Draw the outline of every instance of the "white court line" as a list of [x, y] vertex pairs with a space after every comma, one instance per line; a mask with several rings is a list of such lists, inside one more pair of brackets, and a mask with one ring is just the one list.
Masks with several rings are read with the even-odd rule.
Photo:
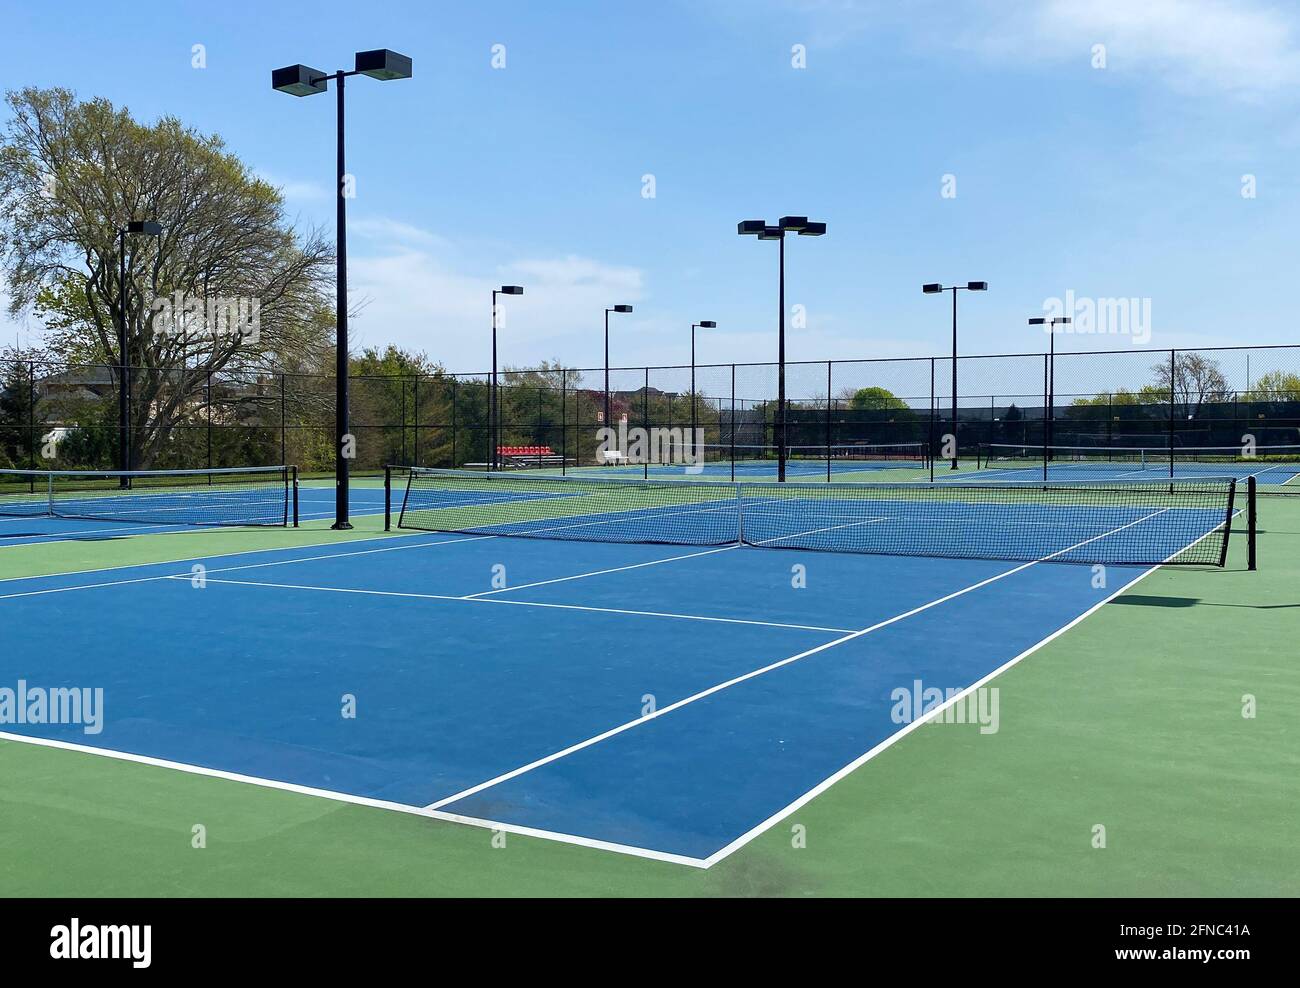
[[487, 597], [492, 595], [603, 575], [657, 565], [664, 563], [683, 560], [741, 548], [740, 542], [732, 544], [691, 553], [573, 575], [487, 591], [464, 595], [465, 599]]
[[[464, 596], [409, 592], [287, 584], [207, 578], [210, 583], [288, 590], [351, 594], [409, 599], [466, 602], [555, 609], [732, 624], [843, 634], [852, 630], [847, 629], [755, 620], [667, 612], [556, 603], [513, 600], [501, 598], [487, 598], [475, 595]], [[187, 581], [192, 578], [187, 574], [176, 574], [169, 579]]]
[[[41, 545], [83, 541], [85, 536], [105, 534], [115, 534], [126, 539], [158, 534], [181, 535], [212, 534], [216, 532], [252, 531], [268, 531], [287, 527], [278, 525], [195, 525], [156, 523], [144, 525], [131, 525], [127, 522], [124, 527], [85, 530], [17, 536], [24, 541], [9, 541], [7, 537], [0, 544], [0, 549], [15, 548], [30, 545]], [[8, 522], [61, 520], [66, 521], [92, 520], [57, 516], [42, 515], [0, 518], [0, 523]], [[314, 521], [335, 517], [332, 512], [300, 512], [299, 521]], [[352, 512], [353, 517], [376, 517], [384, 512]]]
[[641, 726], [667, 714], [734, 686], [896, 623], [1032, 567], [1055, 556], [1070, 552], [1094, 541], [1104, 538], [1163, 513], [1162, 509], [1139, 519], [1036, 560], [1030, 561], [862, 629], [855, 631], [829, 642], [714, 685], [641, 717], [629, 721], [457, 793], [430, 804], [429, 809], [438, 809], [508, 781], [632, 729]]
[[629, 845], [461, 815], [429, 810], [425, 807], [322, 789], [126, 752], [31, 736], [0, 732], [0, 740], [97, 756], [269, 789], [326, 799], [342, 803], [415, 815], [444, 822], [460, 824], [632, 856], [700, 868], [707, 867], [702, 859]]
[[[96, 573], [177, 565], [182, 563], [269, 552], [285, 552], [295, 547], [291, 546], [248, 550], [230, 553], [215, 553], [174, 560], [130, 564], [114, 567], [0, 579], [0, 584], [18, 581], [42, 580]], [[271, 561], [266, 563], [220, 569], [209, 569], [208, 572], [227, 572], [239, 569], [278, 565], [378, 552], [430, 547], [491, 538], [493, 536], [470, 536], [425, 542], [416, 542], [370, 550], [360, 550], [354, 553], [337, 553]], [[39, 590], [0, 595], [0, 600], [80, 589], [93, 589], [131, 583], [138, 583], [169, 579], [179, 576], [188, 579], [190, 574], [165, 573], [160, 575], [126, 580], [109, 581], [66, 587], [46, 588]], [[342, 544], [353, 544], [377, 541], [387, 541], [390, 536], [350, 540]], [[421, 532], [407, 536], [400, 536], [403, 540], [422, 537]], [[332, 543], [317, 543], [326, 546]]]

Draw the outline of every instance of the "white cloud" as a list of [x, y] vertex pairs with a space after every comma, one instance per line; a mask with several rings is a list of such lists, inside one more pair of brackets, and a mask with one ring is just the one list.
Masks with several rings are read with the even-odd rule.
[[[603, 358], [603, 312], [606, 305], [639, 302], [644, 297], [643, 276], [639, 269], [614, 266], [578, 256], [524, 258], [501, 266], [492, 277], [468, 274], [456, 264], [454, 245], [437, 235], [411, 227], [404, 238], [407, 244], [424, 243], [428, 249], [404, 245], [385, 254], [351, 254], [349, 268], [349, 284], [353, 305], [365, 300], [363, 311], [350, 322], [352, 349], [393, 344], [408, 350], [425, 352], [453, 372], [483, 371], [490, 366], [491, 291], [505, 282], [525, 285], [524, 297], [504, 297], [498, 327], [499, 365], [525, 366], [557, 358], [570, 365], [598, 365]], [[621, 316], [623, 333], [634, 316]]]
[[1081, 0], [1032, 0], [1028, 2], [986, 4], [988, 14], [1000, 13], [967, 36], [982, 50], [1021, 57], [1068, 58], [1087, 64], [1093, 44], [1106, 45], [1108, 69], [1127, 75], [1151, 75], [1180, 88], [1210, 87], [1248, 96], [1281, 90], [1300, 81], [1300, 49], [1297, 45], [1297, 18], [1295, 12], [1246, 0]]
[[261, 169], [253, 171], [256, 178], [279, 189], [288, 201], [318, 201], [332, 199], [335, 193], [332, 185], [313, 181], [293, 180], [282, 180]]
[[[1280, 93], [1300, 82], [1300, 14], [1295, 7], [1252, 0], [921, 0], [903, 5], [879, 0], [769, 0], [770, 5], [789, 14], [814, 44], [835, 47], [869, 35], [896, 34], [929, 48], [956, 48], [1003, 60], [1043, 60], [1088, 65], [1094, 43], [1107, 45], [1108, 71], [1124, 76], [1152, 78], [1177, 89], [1213, 89], [1251, 98]], [[720, 9], [740, 15], [741, 7], [730, 0], [716, 0]]]

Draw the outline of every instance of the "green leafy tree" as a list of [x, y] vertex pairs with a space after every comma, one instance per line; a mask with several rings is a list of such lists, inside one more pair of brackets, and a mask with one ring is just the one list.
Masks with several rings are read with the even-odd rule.
[[882, 387], [874, 386], [858, 389], [852, 393], [849, 402], [849, 407], [856, 410], [911, 410], [906, 402], [896, 396], [890, 391]]
[[1253, 402], [1284, 401], [1300, 401], [1300, 374], [1278, 370], [1274, 370], [1261, 375], [1247, 392], [1242, 395], [1243, 400]]
[[[171, 116], [146, 125], [102, 98], [80, 103], [68, 90], [30, 88], [7, 94], [12, 117], [0, 142], [0, 247], [13, 313], [31, 309], [46, 323], [46, 346], [63, 361], [120, 365], [116, 313], [125, 301], [128, 364], [132, 365], [132, 463], [142, 468], [163, 456], [176, 428], [194, 424], [211, 376], [232, 371], [257, 372], [307, 359], [328, 348], [332, 246], [313, 231], [300, 236], [285, 220], [281, 193], [253, 175], [216, 137], [199, 134]], [[156, 220], [164, 227], [161, 237], [127, 237], [125, 283], [119, 279], [117, 230], [130, 220]], [[247, 317], [229, 325], [210, 318], [209, 303], [239, 300]]]

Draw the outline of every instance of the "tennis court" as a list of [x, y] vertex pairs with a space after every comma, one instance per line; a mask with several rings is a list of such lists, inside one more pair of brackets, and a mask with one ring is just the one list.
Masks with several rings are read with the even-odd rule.
[[[0, 551], [9, 546], [191, 532], [218, 526], [287, 526], [334, 518], [335, 499], [332, 481], [311, 481], [299, 484], [292, 470], [283, 467], [136, 471], [132, 490], [118, 488], [120, 471], [86, 472], [0, 469]], [[362, 486], [350, 492], [354, 512], [374, 515], [384, 509], [380, 491]]]
[[[1023, 487], [869, 487], [620, 483], [410, 470], [395, 487], [396, 530], [333, 545], [296, 545], [0, 581], [0, 600], [13, 645], [0, 660], [3, 682], [30, 675], [32, 654], [49, 684], [104, 687], [108, 716], [94, 737], [77, 725], [14, 724], [3, 737], [72, 746], [354, 802], [701, 867], [713, 865], [918, 725], [916, 716], [899, 717], [899, 692], [938, 690], [927, 709], [953, 704], [1139, 580], [1162, 560], [1221, 564], [1237, 503], [1227, 479], [1172, 485], [1066, 488], [1027, 495]], [[358, 488], [359, 503], [378, 505], [382, 490]], [[85, 524], [53, 516], [47, 526]]]
[[[1084, 478], [1109, 481], [1152, 480], [1161, 477], [1188, 479], [1210, 476], [1230, 476], [1242, 482], [1254, 477], [1260, 486], [1276, 493], [1300, 493], [1300, 446], [1263, 446], [1247, 455], [1238, 447], [1052, 447], [987, 444], [980, 447], [975, 467], [977, 477], [995, 481], [1018, 482], [1048, 480], [1062, 482]], [[951, 483], [960, 479], [936, 468], [935, 480]], [[966, 470], [964, 479], [969, 480], [972, 471]]]

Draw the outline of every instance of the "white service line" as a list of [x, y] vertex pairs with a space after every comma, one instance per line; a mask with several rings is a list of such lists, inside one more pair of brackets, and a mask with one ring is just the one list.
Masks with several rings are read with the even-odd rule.
[[497, 594], [592, 577], [657, 565], [664, 563], [683, 560], [741, 548], [739, 542], [705, 550], [595, 571], [487, 591], [464, 595], [466, 599], [485, 597]]
[[[350, 594], [408, 599], [465, 602], [555, 609], [732, 624], [843, 634], [852, 629], [847, 629], [723, 617], [570, 604], [513, 600], [502, 598], [492, 598], [395, 591], [288, 584], [208, 578], [209, 583], [287, 590]], [[168, 578], [185, 582], [192, 578], [187, 574], [177, 574]]]

